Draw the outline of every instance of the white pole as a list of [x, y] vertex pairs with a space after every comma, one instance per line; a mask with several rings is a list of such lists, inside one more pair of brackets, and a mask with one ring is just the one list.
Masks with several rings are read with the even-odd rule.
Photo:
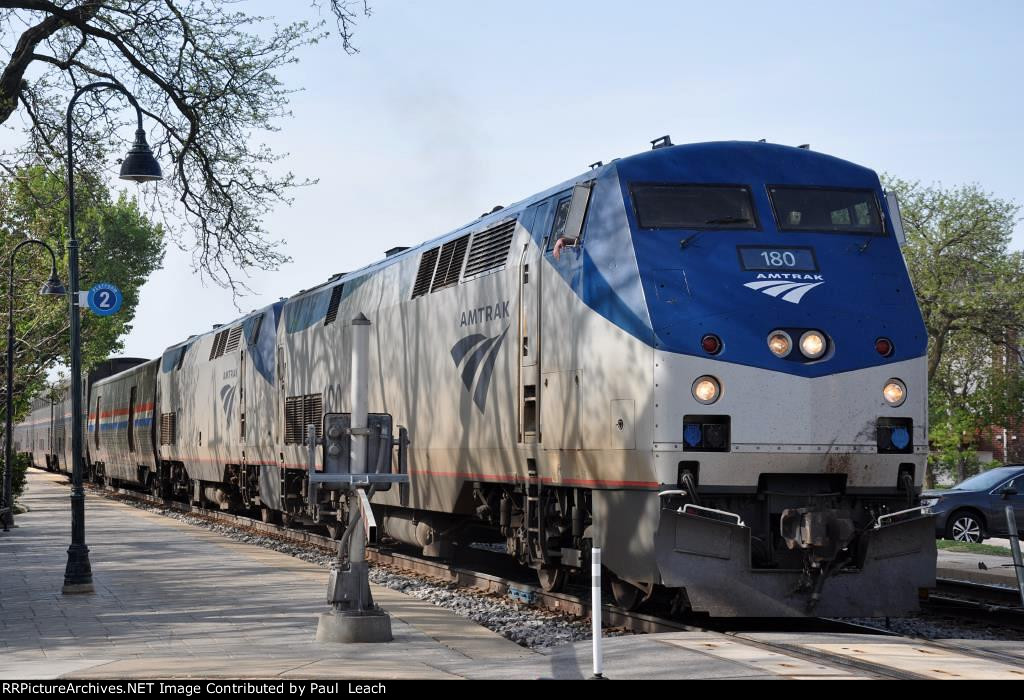
[[361, 312], [352, 322], [351, 401], [352, 399], [351, 422], [352, 433], [350, 458], [352, 474], [366, 474], [367, 439], [365, 433], [368, 423], [367, 419], [368, 403], [368, 347], [370, 322]]
[[595, 678], [603, 678], [603, 671], [602, 631], [601, 614], [602, 610], [601, 597], [601, 548], [592, 548], [592, 603], [591, 607], [593, 654], [593, 674]]

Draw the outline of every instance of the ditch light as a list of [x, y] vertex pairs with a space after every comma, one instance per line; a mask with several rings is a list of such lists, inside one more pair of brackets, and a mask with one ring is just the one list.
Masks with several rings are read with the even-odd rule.
[[705, 415], [703, 416], [684, 416], [683, 435], [684, 451], [726, 452], [730, 451], [730, 416], [719, 416]]

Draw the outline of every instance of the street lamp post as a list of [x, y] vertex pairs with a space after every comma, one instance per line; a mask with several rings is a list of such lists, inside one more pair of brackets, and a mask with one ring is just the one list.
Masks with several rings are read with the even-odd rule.
[[118, 91], [125, 96], [137, 112], [137, 128], [133, 145], [122, 163], [119, 178], [140, 183], [162, 179], [161, 169], [147, 143], [142, 123], [142, 111], [136, 99], [121, 85], [110, 82], [96, 82], [78, 88], [68, 106], [66, 122], [68, 221], [69, 235], [68, 245], [69, 263], [70, 303], [72, 426], [72, 541], [69, 547], [63, 590], [65, 594], [93, 592], [92, 573], [84, 534], [83, 443], [79, 274], [79, 253], [76, 235], [72, 119], [73, 108], [80, 96], [89, 91], [107, 89]]
[[14, 320], [14, 267], [16, 255], [21, 248], [30, 244], [36, 244], [43, 247], [49, 252], [51, 259], [51, 276], [39, 292], [43, 295], [62, 296], [67, 292], [57, 276], [54, 251], [45, 242], [35, 239], [27, 239], [15, 246], [9, 257], [8, 316], [6, 370], [6, 397], [5, 468], [3, 482], [3, 502], [5, 507], [3, 521], [3, 529], [7, 532], [14, 519], [13, 484], [13, 447], [12, 442], [13, 420], [14, 351], [15, 343]]

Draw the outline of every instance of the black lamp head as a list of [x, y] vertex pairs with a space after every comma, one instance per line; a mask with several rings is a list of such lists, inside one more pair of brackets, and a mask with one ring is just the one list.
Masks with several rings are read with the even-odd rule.
[[40, 295], [55, 296], [63, 296], [67, 294], [67, 290], [61, 282], [57, 275], [55, 268], [51, 273], [50, 277], [40, 290]]
[[162, 170], [147, 142], [145, 131], [141, 128], [136, 130], [134, 143], [122, 163], [120, 174], [121, 179], [140, 183], [144, 182], [162, 180]]

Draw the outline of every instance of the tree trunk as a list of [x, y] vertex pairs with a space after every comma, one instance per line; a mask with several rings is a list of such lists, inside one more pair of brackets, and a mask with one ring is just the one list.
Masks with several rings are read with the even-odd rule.
[[942, 328], [933, 333], [929, 333], [931, 341], [928, 351], [928, 381], [931, 382], [940, 365], [951, 323], [946, 322]]

